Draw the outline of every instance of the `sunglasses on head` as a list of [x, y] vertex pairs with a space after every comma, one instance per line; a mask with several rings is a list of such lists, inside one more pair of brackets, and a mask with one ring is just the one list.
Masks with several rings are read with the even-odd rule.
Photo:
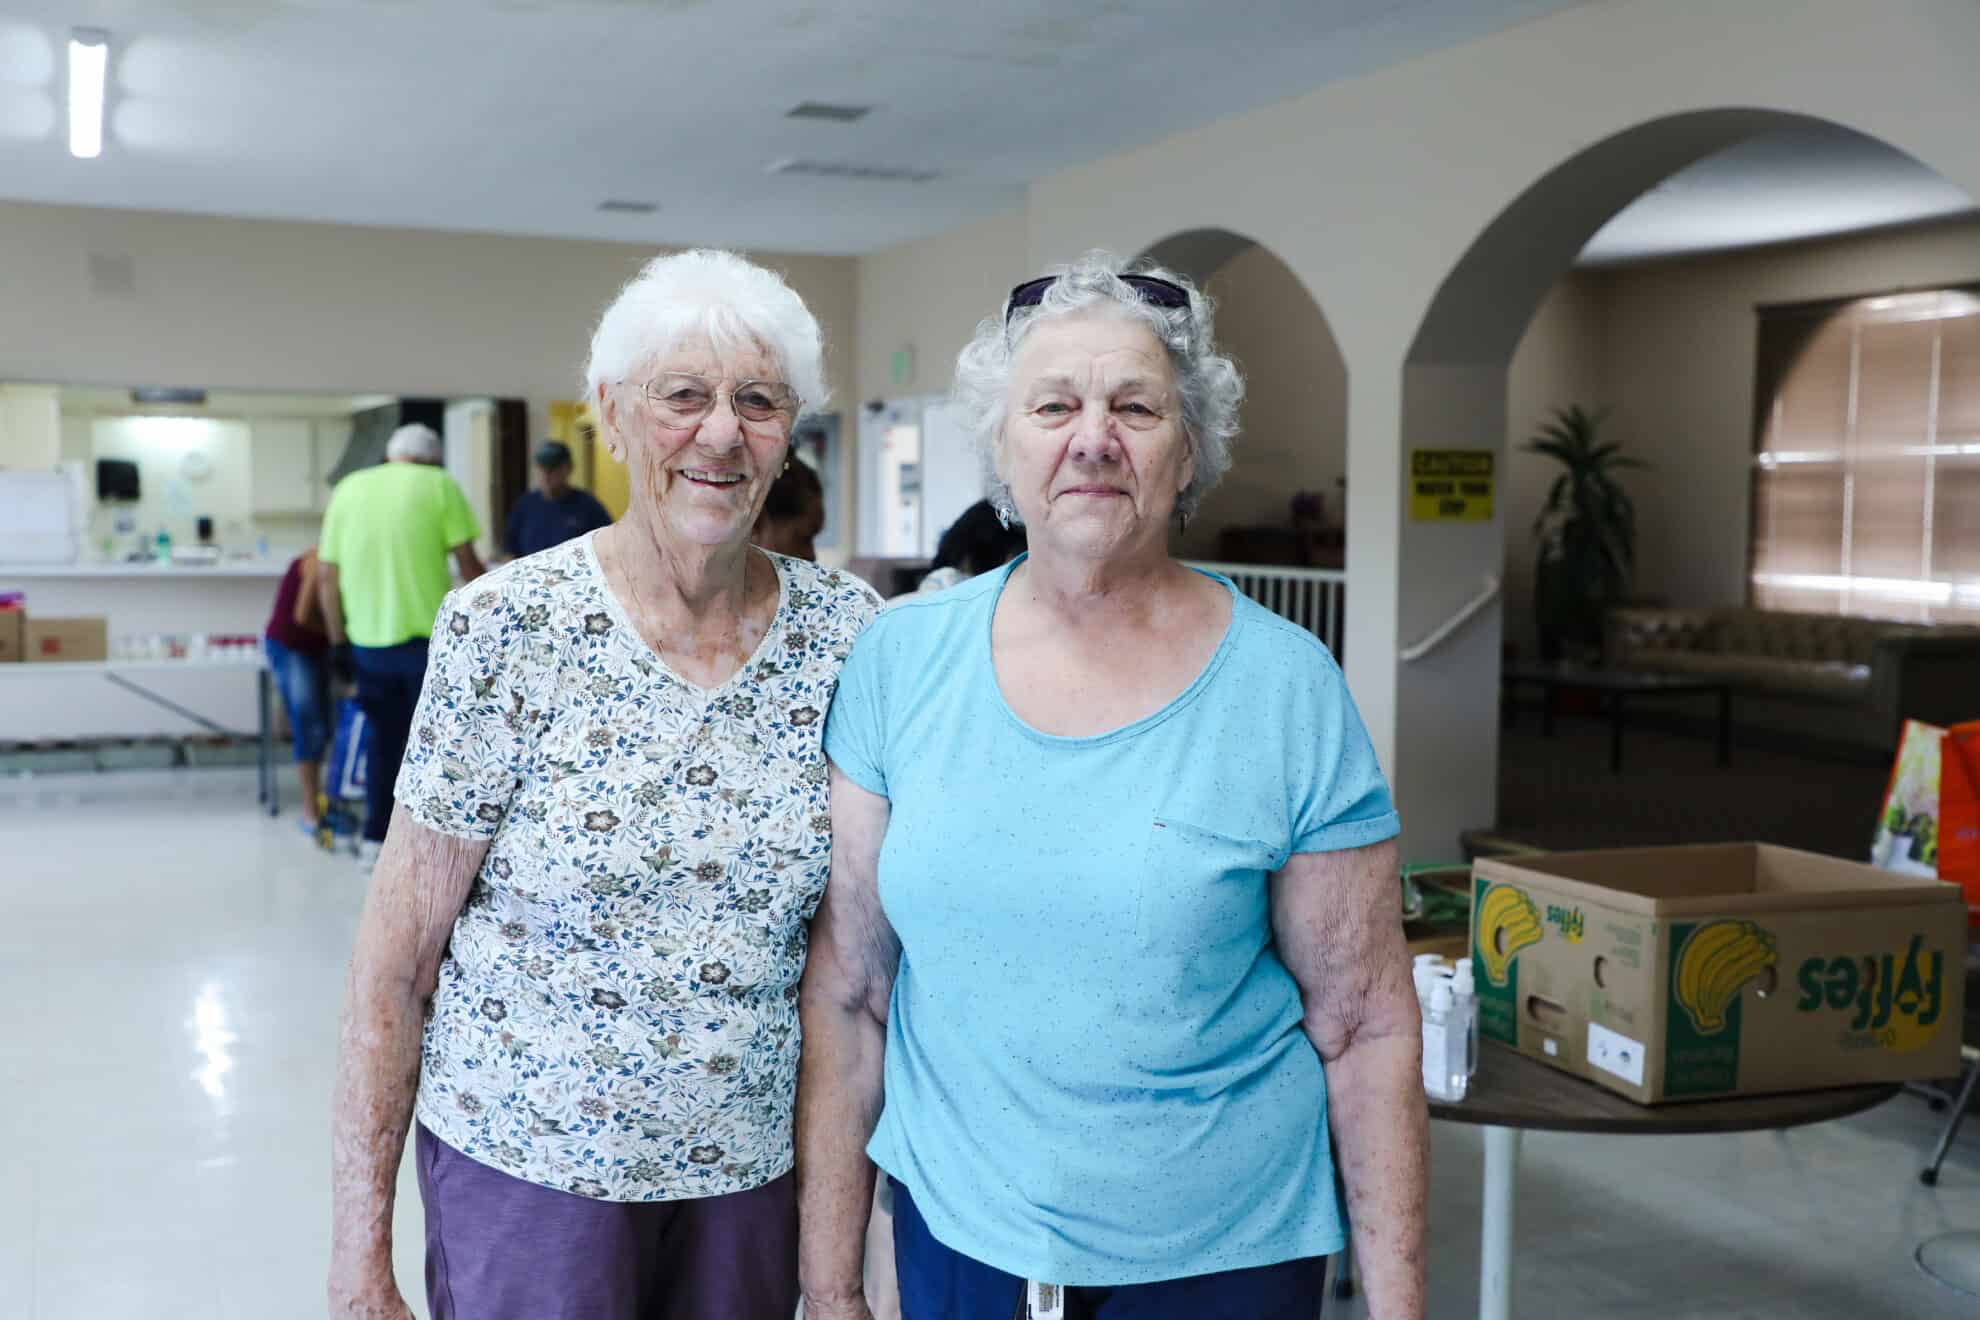
[[[1168, 310], [1190, 310], [1189, 292], [1171, 281], [1148, 275], [1128, 274], [1120, 277], [1146, 303]], [[1039, 305], [1047, 292], [1061, 277], [1055, 275], [1042, 277], [1019, 284], [1011, 290], [1007, 300], [1005, 320], [1007, 327], [1018, 310]]]

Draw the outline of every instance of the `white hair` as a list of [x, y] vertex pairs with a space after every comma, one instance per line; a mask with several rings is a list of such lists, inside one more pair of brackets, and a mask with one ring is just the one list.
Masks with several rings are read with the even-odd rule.
[[[1104, 310], [1146, 325], [1166, 349], [1177, 378], [1182, 425], [1194, 460], [1193, 478], [1177, 498], [1177, 512], [1193, 515], [1203, 498], [1229, 471], [1245, 386], [1235, 362], [1216, 351], [1212, 301], [1184, 276], [1145, 262], [1128, 263], [1108, 252], [1097, 251], [1045, 273], [1056, 278], [1036, 306], [1018, 309], [1007, 324], [1003, 308], [982, 323], [958, 357], [952, 398], [962, 409], [984, 462], [991, 502], [1005, 517], [1018, 518], [1008, 487], [995, 473], [995, 447], [1004, 423], [1008, 390], [1018, 352], [1030, 331], [1043, 321]], [[1189, 307], [1168, 309], [1153, 305], [1121, 277], [1128, 274], [1148, 275], [1174, 283], [1188, 293]]]
[[441, 438], [432, 427], [417, 422], [399, 426], [390, 436], [386, 449], [387, 461], [406, 461], [430, 464], [442, 463], [443, 453]]
[[727, 250], [696, 249], [658, 257], [647, 264], [603, 313], [592, 338], [586, 373], [588, 396], [595, 397], [599, 386], [629, 378], [691, 337], [705, 337], [721, 354], [757, 345], [771, 353], [798, 398], [800, 413], [814, 411], [826, 402], [829, 392], [823, 376], [822, 332], [814, 316], [780, 275]]

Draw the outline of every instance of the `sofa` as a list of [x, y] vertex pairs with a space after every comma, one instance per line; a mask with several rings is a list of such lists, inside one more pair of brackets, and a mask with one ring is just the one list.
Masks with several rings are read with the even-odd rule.
[[1941, 725], [1980, 717], [1980, 627], [1919, 625], [1845, 616], [1742, 608], [1694, 610], [1622, 608], [1605, 615], [1605, 663], [1617, 668], [1726, 679], [1734, 694], [1734, 722], [1881, 755], [1893, 753], [1902, 721], [1910, 717]]

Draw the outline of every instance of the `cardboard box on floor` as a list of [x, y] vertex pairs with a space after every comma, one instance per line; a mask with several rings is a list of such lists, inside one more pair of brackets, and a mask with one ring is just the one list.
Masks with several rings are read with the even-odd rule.
[[1471, 934], [1482, 1035], [1643, 1103], [1955, 1076], [1960, 1070], [1967, 909], [1958, 886], [1770, 845], [1738, 844], [1533, 855], [1475, 863]]
[[18, 610], [0, 610], [0, 663], [11, 663], [23, 660], [25, 612]]
[[24, 634], [24, 659], [29, 662], [100, 662], [108, 659], [107, 620], [103, 617], [57, 618], [28, 617]]

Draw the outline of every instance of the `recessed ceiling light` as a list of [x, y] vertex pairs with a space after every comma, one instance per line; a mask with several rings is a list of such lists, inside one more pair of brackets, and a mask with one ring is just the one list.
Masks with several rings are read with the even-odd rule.
[[785, 117], [795, 119], [808, 119], [838, 122], [856, 122], [872, 112], [873, 106], [805, 101], [788, 111]]
[[100, 28], [73, 28], [68, 47], [70, 152], [78, 158], [89, 159], [100, 155], [103, 143], [103, 128], [109, 34]]
[[635, 214], [642, 215], [655, 213], [659, 208], [657, 202], [620, 199], [609, 199], [600, 203], [597, 209], [602, 212], [621, 214]]

